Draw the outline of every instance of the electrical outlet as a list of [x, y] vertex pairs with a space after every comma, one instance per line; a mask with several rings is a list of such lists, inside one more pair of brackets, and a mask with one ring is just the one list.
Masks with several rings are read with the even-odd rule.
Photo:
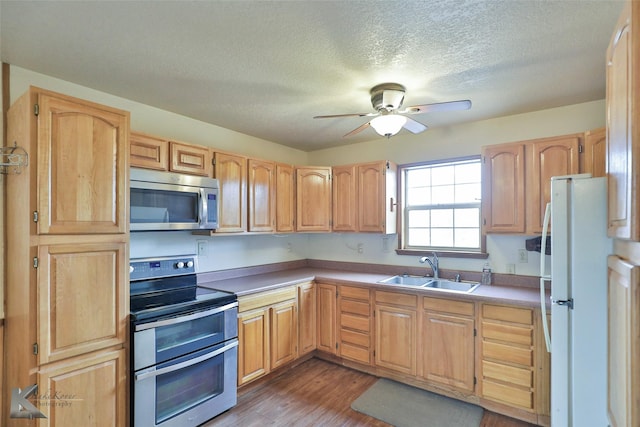
[[198, 256], [207, 256], [207, 241], [202, 240], [198, 240], [200, 241], [197, 241], [197, 252]]
[[528, 253], [526, 249], [519, 249], [518, 252], [518, 259], [520, 263], [527, 263], [528, 261]]
[[363, 252], [363, 245], [362, 243], [358, 243], [357, 248], [357, 252], [360, 254], [364, 253]]
[[506, 264], [506, 274], [515, 274], [515, 264]]
[[287, 242], [287, 252], [292, 252], [292, 246], [291, 242]]

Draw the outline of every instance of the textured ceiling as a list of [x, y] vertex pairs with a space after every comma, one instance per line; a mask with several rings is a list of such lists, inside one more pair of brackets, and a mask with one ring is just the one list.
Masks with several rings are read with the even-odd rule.
[[432, 127], [490, 118], [600, 99], [605, 97], [605, 51], [623, 2], [608, 0], [550, 1], [546, 0], [330, 1], [1, 1], [0, 6], [1, 61], [261, 138], [307, 151], [378, 138], [371, 128], [347, 140], [341, 136], [366, 122], [368, 118], [312, 119], [314, 115], [371, 112], [369, 88], [383, 82], [399, 82], [407, 87], [404, 106], [461, 99], [472, 100], [472, 110], [423, 114], [413, 117]]

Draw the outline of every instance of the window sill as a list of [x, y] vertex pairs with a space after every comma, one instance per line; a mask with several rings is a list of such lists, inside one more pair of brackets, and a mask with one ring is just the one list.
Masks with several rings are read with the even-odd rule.
[[[435, 250], [438, 256], [444, 258], [460, 258], [483, 259], [487, 259], [490, 254], [483, 252], [469, 252], [447, 251], [443, 251]], [[430, 256], [435, 251], [426, 250], [400, 249], [396, 249], [396, 255], [419, 256]]]

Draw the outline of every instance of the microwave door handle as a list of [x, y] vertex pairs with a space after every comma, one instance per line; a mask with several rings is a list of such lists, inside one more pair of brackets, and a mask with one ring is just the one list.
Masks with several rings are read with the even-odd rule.
[[199, 217], [198, 219], [198, 223], [200, 227], [203, 227], [208, 214], [207, 209], [207, 204], [206, 193], [204, 188], [200, 188], [199, 191], [199, 201], [198, 205], [199, 205], [198, 213]]
[[135, 375], [135, 381], [140, 381], [148, 378], [153, 377], [183, 369], [210, 359], [219, 355], [233, 348], [238, 346], [238, 341], [236, 340], [221, 348], [210, 353], [173, 365], [140, 373]]

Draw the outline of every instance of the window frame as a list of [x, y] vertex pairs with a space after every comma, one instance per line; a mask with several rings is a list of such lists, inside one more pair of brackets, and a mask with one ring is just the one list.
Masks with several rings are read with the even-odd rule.
[[[480, 155], [467, 156], [418, 162], [416, 162], [398, 165], [397, 174], [398, 178], [397, 183], [398, 210], [397, 221], [398, 247], [395, 254], [414, 256], [430, 255], [434, 252], [443, 257], [466, 258], [487, 259], [489, 254], [486, 251], [486, 236], [483, 230], [482, 223], [480, 223], [480, 247], [478, 251], [460, 250], [434, 248], [432, 249], [417, 249], [404, 247], [405, 235], [406, 202], [405, 197], [405, 170], [423, 166], [429, 166], [448, 163], [462, 162], [472, 160], [478, 160], [482, 169], [481, 159]], [[482, 219], [482, 200], [480, 203], [480, 214]], [[483, 175], [481, 171], [481, 186], [484, 185], [482, 181]]]

